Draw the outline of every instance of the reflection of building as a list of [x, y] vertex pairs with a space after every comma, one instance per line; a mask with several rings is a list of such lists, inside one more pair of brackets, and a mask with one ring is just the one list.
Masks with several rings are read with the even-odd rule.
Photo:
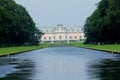
[[53, 42], [51, 43], [56, 42], [64, 42], [65, 41], [69, 43], [69, 42], [78, 41], [82, 41], [86, 38], [84, 38], [84, 34], [79, 26], [71, 26], [71, 27], [60, 25], [55, 26], [57, 27], [44, 27], [40, 28], [41, 30], [44, 34], [41, 39], [42, 42]]

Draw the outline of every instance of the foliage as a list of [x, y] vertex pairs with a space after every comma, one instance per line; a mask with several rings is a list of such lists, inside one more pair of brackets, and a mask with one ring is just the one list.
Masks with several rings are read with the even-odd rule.
[[[30, 16], [24, 7], [18, 4], [17, 4], [12, 0], [0, 0], [0, 46], [11, 46], [15, 45], [13, 46], [24, 45], [32, 45], [40, 43], [38, 41], [38, 36], [37, 38], [36, 34], [39, 35], [35, 32], [39, 30], [35, 27], [35, 24]], [[40, 35], [41, 35], [40, 31], [39, 34]]]
[[120, 23], [120, 0], [101, 0], [98, 5], [97, 8], [90, 17], [88, 17], [84, 26], [84, 31], [87, 38], [85, 43], [98, 43], [98, 42], [106, 44], [111, 44], [120, 43], [120, 25], [119, 27]]

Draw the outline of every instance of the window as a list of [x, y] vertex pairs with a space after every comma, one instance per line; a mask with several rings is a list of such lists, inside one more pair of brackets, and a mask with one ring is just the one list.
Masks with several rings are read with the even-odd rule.
[[70, 32], [69, 28], [67, 31]]
[[74, 36], [75, 39], [77, 39], [77, 36]]
[[53, 35], [53, 39], [56, 39], [55, 35], [54, 37]]
[[62, 36], [59, 36], [59, 39], [62, 39]]
[[82, 38], [80, 35], [80, 40]]
[[70, 36], [70, 39], [72, 39], [72, 36]]
[[49, 40], [51, 40], [51, 37], [49, 37]]
[[74, 32], [74, 29], [72, 29], [72, 32]]
[[46, 37], [44, 37], [44, 40], [46, 40]]

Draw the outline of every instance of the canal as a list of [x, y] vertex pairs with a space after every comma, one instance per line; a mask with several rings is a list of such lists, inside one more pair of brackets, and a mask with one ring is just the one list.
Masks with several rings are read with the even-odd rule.
[[120, 55], [116, 54], [112, 54], [105, 52], [90, 50], [81, 48], [73, 47], [56, 47], [52, 48], [46, 48], [29, 52], [27, 52], [20, 54], [12, 55], [8, 57], [1, 57], [0, 60], [0, 80], [120, 80]]

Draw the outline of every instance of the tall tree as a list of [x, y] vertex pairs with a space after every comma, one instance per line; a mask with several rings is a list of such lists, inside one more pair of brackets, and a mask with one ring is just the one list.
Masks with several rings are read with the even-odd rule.
[[[22, 45], [26, 44], [31, 45], [32, 43], [32, 46], [34, 42], [35, 43], [34, 41], [37, 41], [38, 43], [36, 44], [40, 43], [38, 41], [39, 41], [36, 35], [35, 37], [35, 34], [37, 34], [36, 31], [37, 28], [36, 28], [35, 24], [32, 19], [31, 17], [23, 6], [20, 5], [15, 3], [13, 0], [0, 0], [0, 46], [5, 45], [3, 46], [8, 45]], [[40, 33], [39, 35], [41, 35]], [[36, 37], [36, 40], [35, 39]]]
[[109, 43], [113, 44], [116, 43], [120, 43], [120, 30], [119, 32], [120, 28], [119, 26], [120, 24], [120, 0], [101, 0], [99, 3], [97, 8], [93, 13], [87, 20], [84, 26], [84, 31], [87, 38], [85, 43], [95, 42], [96, 43], [100, 42], [103, 43]]

